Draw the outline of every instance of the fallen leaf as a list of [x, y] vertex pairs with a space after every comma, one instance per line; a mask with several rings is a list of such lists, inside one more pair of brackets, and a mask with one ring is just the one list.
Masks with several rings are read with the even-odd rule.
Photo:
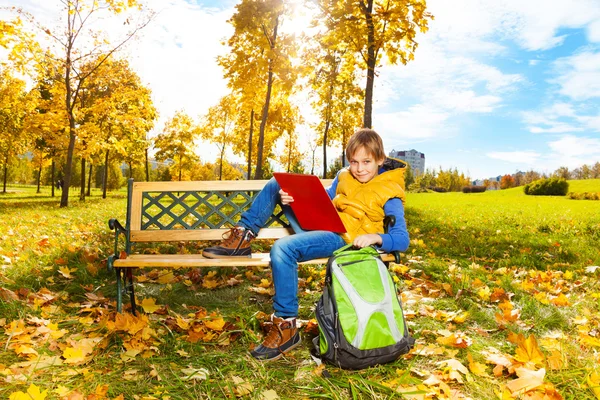
[[489, 376], [486, 370], [487, 369], [485, 365], [481, 363], [474, 361], [472, 356], [471, 353], [467, 353], [467, 358], [469, 362], [469, 370], [474, 374], [478, 376]]
[[140, 304], [143, 309], [145, 313], [151, 314], [160, 309], [161, 307], [158, 305], [156, 305], [156, 300], [153, 298], [144, 298], [141, 302]]
[[187, 368], [181, 369], [181, 371], [184, 375], [183, 380], [205, 380], [208, 378], [209, 372], [208, 370], [204, 368], [200, 368], [196, 369], [196, 368], [189, 367]]
[[518, 378], [507, 383], [506, 386], [512, 393], [514, 395], [518, 393], [522, 393], [536, 388], [542, 385], [544, 377], [546, 372], [544, 368], [537, 371], [535, 371], [524, 368], [516, 368], [515, 372], [516, 371]]
[[28, 387], [26, 394], [20, 391], [14, 393], [9, 396], [9, 400], [42, 400], [46, 399], [47, 394], [47, 390], [42, 391], [41, 393], [40, 388], [33, 384]]
[[531, 362], [535, 365], [542, 366], [545, 364], [545, 357], [539, 348], [535, 336], [531, 334], [527, 339], [524, 339], [524, 336], [520, 333], [519, 338], [518, 346], [515, 352], [515, 360], [525, 363]]
[[593, 372], [587, 376], [586, 380], [590, 388], [593, 392], [598, 400], [600, 400], [600, 373], [596, 372]]
[[268, 390], [261, 393], [261, 400], [276, 400], [281, 398], [277, 395], [276, 391], [271, 389], [272, 390]]
[[236, 396], [236, 397], [240, 397], [248, 395], [254, 390], [253, 386], [251, 383], [244, 381], [244, 379], [237, 376], [233, 376], [232, 379], [235, 386], [234, 387], [234, 392]]

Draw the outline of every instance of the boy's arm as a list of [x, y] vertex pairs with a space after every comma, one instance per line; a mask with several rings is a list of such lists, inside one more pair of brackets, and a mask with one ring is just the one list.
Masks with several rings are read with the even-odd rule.
[[338, 183], [338, 178], [339, 172], [337, 173], [330, 186], [326, 188], [325, 189], [328, 195], [331, 200], [335, 197]]
[[384, 206], [384, 211], [385, 215], [393, 215], [396, 219], [396, 223], [390, 227], [387, 234], [380, 234], [382, 241], [382, 245], [378, 247], [385, 252], [399, 251], [403, 252], [409, 247], [409, 236], [404, 215], [404, 209], [402, 201], [398, 198], [389, 199]]

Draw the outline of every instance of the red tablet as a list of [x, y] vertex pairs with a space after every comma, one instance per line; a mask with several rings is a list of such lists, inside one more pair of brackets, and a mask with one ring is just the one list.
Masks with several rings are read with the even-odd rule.
[[311, 175], [288, 173], [273, 173], [274, 177], [277, 181], [282, 189], [293, 197], [294, 201], [290, 205], [301, 227], [306, 230], [323, 230], [340, 233], [347, 232], [333, 204], [321, 182], [317, 176]]

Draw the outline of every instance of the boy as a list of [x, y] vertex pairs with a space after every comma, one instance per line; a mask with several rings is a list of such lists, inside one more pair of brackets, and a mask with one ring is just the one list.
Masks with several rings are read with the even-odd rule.
[[[273, 302], [274, 313], [271, 317], [271, 326], [263, 342], [250, 353], [258, 360], [275, 360], [300, 344], [300, 337], [296, 324], [298, 313], [298, 262], [331, 256], [334, 251], [350, 243], [359, 248], [371, 245], [386, 252], [407, 250], [409, 243], [409, 238], [405, 223], [403, 203], [405, 197], [403, 188], [404, 168], [399, 162], [386, 158], [381, 137], [372, 129], [361, 129], [350, 138], [346, 150], [349, 167], [340, 171], [327, 191], [343, 222], [347, 232], [342, 234], [325, 231], [305, 231], [301, 229], [289, 205], [294, 199], [281, 189], [275, 180], [271, 179], [257, 196], [249, 209], [243, 213], [237, 226], [231, 229], [228, 235], [219, 246], [207, 248], [203, 252], [203, 256], [211, 258], [250, 256], [250, 243], [270, 216], [276, 204], [280, 204], [293, 229], [295, 234], [278, 239], [274, 244], [270, 253], [272, 274], [275, 291]], [[396, 224], [384, 235], [383, 220], [386, 215], [396, 216]]]

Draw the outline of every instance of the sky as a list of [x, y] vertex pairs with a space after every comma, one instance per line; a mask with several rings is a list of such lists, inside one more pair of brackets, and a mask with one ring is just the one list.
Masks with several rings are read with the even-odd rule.
[[[427, 0], [428, 9], [435, 17], [428, 32], [417, 37], [419, 45], [414, 60], [406, 65], [382, 65], [375, 80], [373, 127], [383, 137], [386, 151], [415, 149], [425, 154], [426, 168], [457, 169], [474, 179], [481, 179], [528, 170], [551, 173], [563, 165], [571, 169], [600, 161], [600, 0]], [[228, 91], [215, 57], [228, 51], [221, 43], [233, 33], [227, 21], [233, 14], [236, 0], [148, 0], [147, 4], [159, 13], [157, 17], [126, 50], [133, 68], [152, 91], [154, 102], [161, 115], [152, 135], [160, 132], [166, 121], [179, 109], [198, 119]], [[0, 5], [19, 5], [49, 24], [57, 20], [61, 6], [59, 0], [0, 0]], [[217, 153], [216, 145], [199, 142], [199, 151], [204, 161], [214, 161]], [[298, 17], [285, 23], [292, 30], [306, 29], [306, 16], [299, 10]], [[309, 126], [299, 127], [301, 135], [311, 135]]]

